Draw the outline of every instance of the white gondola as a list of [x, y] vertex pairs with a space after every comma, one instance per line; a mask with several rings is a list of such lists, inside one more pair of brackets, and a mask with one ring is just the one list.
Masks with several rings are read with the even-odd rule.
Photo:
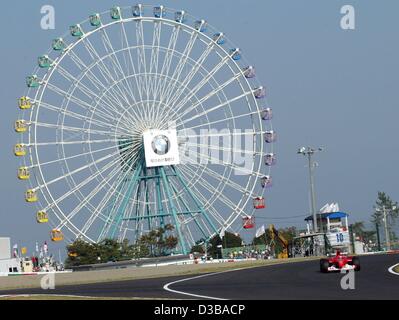
[[255, 69], [253, 66], [249, 66], [245, 68], [244, 68], [243, 72], [245, 77], [248, 79], [253, 78], [254, 78], [256, 74]]
[[272, 166], [276, 164], [276, 158], [275, 154], [271, 153], [269, 153], [265, 155], [264, 160], [266, 166]]
[[272, 186], [272, 180], [271, 176], [265, 176], [261, 178], [261, 184], [262, 188], [268, 188]]
[[261, 115], [262, 119], [265, 120], [271, 120], [273, 117], [273, 113], [271, 108], [264, 108], [266, 109], [262, 110]]
[[275, 132], [271, 130], [272, 131], [266, 131], [264, 136], [266, 144], [267, 143], [272, 143], [276, 141], [277, 139], [276, 133]]

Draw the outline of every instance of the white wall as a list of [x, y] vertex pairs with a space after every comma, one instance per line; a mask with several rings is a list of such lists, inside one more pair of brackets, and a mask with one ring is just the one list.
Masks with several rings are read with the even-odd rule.
[[10, 238], [0, 238], [0, 260], [6, 259], [10, 259], [11, 257], [11, 251]]

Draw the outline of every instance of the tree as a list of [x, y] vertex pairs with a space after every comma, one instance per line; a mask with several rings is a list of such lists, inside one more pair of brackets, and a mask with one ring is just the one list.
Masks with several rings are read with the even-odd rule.
[[155, 230], [151, 230], [148, 234], [142, 235], [138, 242], [142, 246], [146, 246], [149, 250], [151, 256], [158, 256], [165, 255], [173, 250], [177, 247], [178, 243], [178, 238], [172, 235], [174, 229], [174, 225], [168, 224]]
[[[385, 192], [378, 192], [378, 196], [376, 202], [374, 206], [374, 213], [372, 216], [372, 222], [375, 224], [381, 224], [383, 220], [383, 213], [385, 209], [387, 215], [389, 215], [390, 219], [390, 224], [394, 224], [399, 215], [399, 207], [397, 202], [392, 200]], [[386, 220], [389, 221], [389, 219]]]
[[231, 233], [226, 231], [224, 236], [222, 240], [219, 235], [215, 235], [209, 242], [208, 255], [212, 256], [212, 257], [216, 258], [218, 257], [220, 252], [218, 246], [222, 245], [224, 249], [225, 248], [230, 248], [241, 247], [243, 241], [239, 234]]

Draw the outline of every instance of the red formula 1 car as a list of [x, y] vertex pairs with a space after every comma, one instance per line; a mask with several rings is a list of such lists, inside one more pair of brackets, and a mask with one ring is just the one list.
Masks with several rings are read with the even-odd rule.
[[331, 257], [327, 259], [321, 259], [320, 262], [320, 271], [323, 273], [338, 271], [345, 270], [352, 270], [359, 271], [360, 269], [360, 261], [358, 257], [350, 256], [343, 254], [342, 255], [340, 251], [337, 251], [335, 256]]

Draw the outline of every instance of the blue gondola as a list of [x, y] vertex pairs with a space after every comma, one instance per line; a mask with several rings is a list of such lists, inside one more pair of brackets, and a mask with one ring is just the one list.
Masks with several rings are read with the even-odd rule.
[[153, 10], [154, 17], [158, 18], [162, 18], [163, 17], [165, 13], [164, 6], [156, 6], [158, 7], [154, 7]]
[[225, 42], [225, 38], [223, 33], [217, 33], [213, 35], [213, 40], [219, 45], [223, 45]]
[[72, 36], [77, 37], [82, 37], [83, 35], [84, 34], [82, 29], [80, 25], [78, 24], [70, 26], [70, 32]]
[[180, 23], [184, 23], [186, 21], [185, 16], [185, 11], [179, 11], [175, 13], [175, 21]]
[[205, 32], [207, 27], [207, 22], [204, 20], [198, 20], [196, 21], [195, 22], [194, 27], [197, 31], [201, 32]]
[[230, 54], [233, 60], [237, 61], [241, 59], [241, 52], [239, 48], [235, 48], [230, 50]]
[[140, 4], [138, 4], [132, 7], [132, 15], [135, 17], [141, 17], [142, 15], [142, 5]]

